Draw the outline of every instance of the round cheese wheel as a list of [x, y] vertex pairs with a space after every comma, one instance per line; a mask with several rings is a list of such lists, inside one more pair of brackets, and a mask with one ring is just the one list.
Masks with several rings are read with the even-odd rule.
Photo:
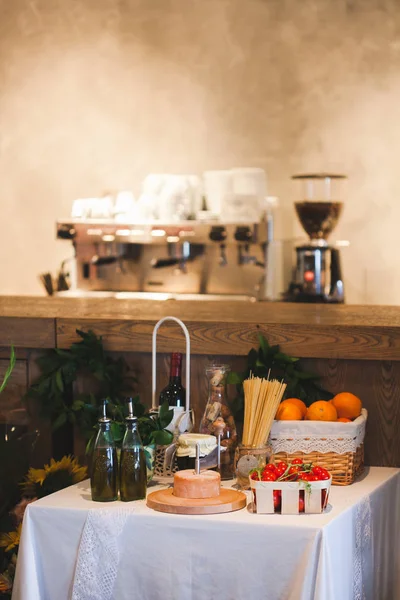
[[185, 498], [196, 499], [217, 497], [220, 493], [220, 476], [217, 472], [209, 470], [202, 471], [200, 474], [196, 474], [194, 470], [189, 469], [176, 472], [174, 475], [174, 489], [173, 494], [178, 497]]

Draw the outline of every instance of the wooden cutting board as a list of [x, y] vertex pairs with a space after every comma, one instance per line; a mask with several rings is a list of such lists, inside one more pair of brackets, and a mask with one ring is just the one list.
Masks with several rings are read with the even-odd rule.
[[194, 514], [198, 515], [213, 514], [231, 512], [244, 508], [247, 503], [247, 496], [242, 492], [230, 489], [221, 488], [219, 497], [204, 499], [189, 499], [177, 497], [173, 495], [173, 487], [168, 489], [156, 491], [149, 494], [147, 498], [147, 506], [157, 511], [175, 514]]

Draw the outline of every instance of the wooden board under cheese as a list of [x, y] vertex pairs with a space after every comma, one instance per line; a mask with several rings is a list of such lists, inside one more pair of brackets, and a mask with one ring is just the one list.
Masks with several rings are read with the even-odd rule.
[[181, 498], [174, 495], [172, 487], [167, 489], [160, 490], [150, 493], [147, 498], [147, 506], [157, 511], [174, 514], [199, 515], [225, 513], [243, 509], [247, 503], [247, 498], [244, 493], [231, 489], [221, 488], [219, 496], [212, 498], [195, 499]]

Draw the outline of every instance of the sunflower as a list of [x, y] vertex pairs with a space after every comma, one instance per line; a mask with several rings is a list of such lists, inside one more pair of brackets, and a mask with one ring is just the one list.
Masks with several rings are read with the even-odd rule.
[[1, 594], [9, 592], [11, 592], [13, 584], [11, 577], [9, 576], [7, 572], [3, 572], [5, 573], [0, 574], [0, 592]]
[[77, 459], [70, 456], [64, 456], [60, 461], [56, 461], [52, 458], [49, 465], [45, 465], [43, 469], [30, 469], [22, 486], [24, 494], [30, 497], [35, 497], [40, 498], [65, 488], [81, 481], [87, 477], [87, 467], [81, 467]]
[[22, 522], [15, 531], [0, 534], [0, 547], [5, 548], [5, 552], [9, 552], [15, 548], [19, 546], [22, 526]]

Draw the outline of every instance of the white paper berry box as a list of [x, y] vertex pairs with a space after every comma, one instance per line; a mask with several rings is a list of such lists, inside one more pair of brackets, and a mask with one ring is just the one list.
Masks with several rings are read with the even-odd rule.
[[[257, 481], [250, 478], [250, 486], [252, 491], [253, 503], [253, 512], [260, 514], [272, 514], [275, 512], [282, 514], [299, 514], [300, 491], [304, 491], [304, 513], [313, 514], [321, 513], [327, 506], [332, 479], [312, 482], [283, 482]], [[278, 489], [281, 493], [281, 506], [280, 511], [275, 511], [273, 491]]]

